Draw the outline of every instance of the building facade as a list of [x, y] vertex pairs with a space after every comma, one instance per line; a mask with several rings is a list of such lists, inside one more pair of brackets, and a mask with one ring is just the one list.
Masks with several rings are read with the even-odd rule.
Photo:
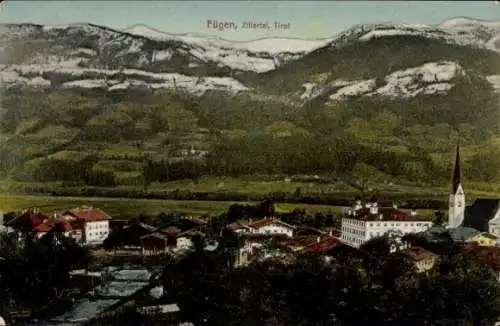
[[109, 224], [110, 224], [111, 217], [101, 210], [96, 208], [88, 207], [81, 207], [83, 208], [78, 208], [67, 211], [61, 214], [61, 219], [68, 221], [79, 221], [82, 225], [81, 243], [85, 245], [97, 245], [102, 244], [104, 240], [108, 237], [110, 230]]
[[265, 218], [260, 220], [250, 222], [248, 225], [251, 233], [256, 234], [264, 234], [281, 235], [285, 235], [289, 237], [293, 237], [294, 226], [288, 224], [280, 220], [276, 219]]
[[359, 247], [371, 239], [391, 233], [403, 235], [406, 234], [424, 232], [432, 226], [432, 222], [425, 217], [418, 216], [414, 210], [409, 212], [400, 210], [395, 207], [390, 208], [386, 207], [378, 207], [377, 202], [373, 200], [362, 207], [359, 198], [352, 209], [348, 211], [348, 214], [342, 218], [341, 240], [345, 243], [356, 248]]

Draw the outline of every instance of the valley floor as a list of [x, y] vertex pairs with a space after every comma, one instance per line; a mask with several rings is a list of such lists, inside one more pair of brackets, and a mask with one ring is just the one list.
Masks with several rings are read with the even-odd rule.
[[[113, 188], [62, 187], [58, 184], [42, 183], [29, 184], [25, 183], [0, 183], [0, 192], [8, 196], [0, 196], [0, 211], [8, 212], [36, 206], [43, 211], [51, 212], [79, 206], [90, 206], [99, 207], [113, 216], [124, 218], [140, 215], [154, 215], [164, 212], [175, 212], [190, 215], [215, 215], [226, 211], [231, 204], [238, 203], [254, 202], [267, 197], [277, 198], [277, 209], [282, 212], [291, 211], [297, 208], [311, 212], [336, 213], [342, 210], [338, 200], [352, 200], [360, 191], [342, 182], [313, 182], [282, 180], [259, 180], [247, 178], [208, 177], [196, 181], [184, 180], [151, 184], [145, 193], [141, 186], [120, 186]], [[425, 201], [432, 200], [441, 202], [444, 209], [447, 205], [449, 189], [445, 187], [434, 188], [405, 185], [382, 184], [372, 190], [380, 196], [394, 199], [400, 202], [411, 201], [418, 207], [434, 208], [425, 205]], [[498, 190], [492, 185], [470, 185], [464, 184], [468, 202], [478, 198], [498, 197]], [[333, 201], [304, 201], [312, 204], [299, 203], [301, 198], [318, 199], [333, 199]], [[432, 215], [436, 209], [419, 210], [426, 215]], [[204, 196], [194, 196], [201, 192]], [[331, 205], [320, 204], [327, 202]]]
[[[103, 210], [111, 216], [119, 218], [137, 216], [141, 214], [150, 215], [172, 212], [195, 216], [208, 215], [216, 215], [227, 211], [230, 205], [235, 203], [246, 204], [252, 204], [253, 202], [208, 201], [186, 200], [167, 200], [145, 199], [114, 198], [94, 197], [67, 197], [45, 196], [5, 196], [0, 198], [0, 210], [6, 212], [17, 211], [26, 208], [37, 207], [42, 211], [48, 213], [83, 206], [88, 206], [97, 207]], [[279, 212], [290, 212], [296, 209], [304, 209], [310, 213], [339, 213], [343, 207], [339, 206], [303, 204], [281, 203], [277, 203], [276, 207]], [[431, 216], [435, 210], [418, 210], [422, 215]]]

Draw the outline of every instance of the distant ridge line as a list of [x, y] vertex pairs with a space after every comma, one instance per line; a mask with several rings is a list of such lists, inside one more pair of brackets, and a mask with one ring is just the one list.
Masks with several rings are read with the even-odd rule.
[[244, 41], [232, 40], [220, 37], [215, 35], [209, 34], [203, 34], [194, 32], [178, 33], [169, 33], [149, 26], [145, 24], [139, 23], [140, 24], [135, 24], [121, 30], [120, 31], [129, 33], [126, 31], [135, 27], [144, 27], [155, 32], [175, 37], [192, 36], [197, 37], [201, 37], [211, 39], [216, 39], [232, 43], [245, 43], [264, 40], [271, 39], [277, 39], [275, 38], [291, 40], [310, 41], [327, 41], [335, 37], [333, 36], [329, 37], [313, 38], [284, 37], [278, 36], [273, 36], [257, 38]]

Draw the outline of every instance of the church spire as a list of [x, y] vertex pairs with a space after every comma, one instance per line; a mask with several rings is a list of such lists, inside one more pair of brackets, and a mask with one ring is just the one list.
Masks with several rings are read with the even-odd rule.
[[461, 178], [460, 159], [460, 154], [459, 143], [457, 143], [456, 152], [455, 165], [453, 174], [452, 185], [452, 194], [456, 194], [461, 183]]

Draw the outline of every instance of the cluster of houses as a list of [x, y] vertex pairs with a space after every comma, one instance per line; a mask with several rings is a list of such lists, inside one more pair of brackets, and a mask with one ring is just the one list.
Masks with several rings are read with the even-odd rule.
[[3, 230], [8, 233], [14, 231], [33, 231], [40, 238], [51, 230], [56, 229], [68, 237], [75, 239], [76, 242], [85, 245], [99, 245], [107, 238], [110, 232], [110, 223], [111, 217], [100, 209], [91, 207], [81, 207], [47, 215], [38, 208], [33, 208], [24, 210], [18, 215], [4, 223], [2, 214], [2, 223], [4, 226]]
[[[500, 259], [500, 199], [478, 199], [470, 206], [466, 206], [465, 195], [461, 182], [459, 146], [457, 146], [456, 158], [449, 203], [448, 220], [444, 225], [434, 226], [428, 217], [420, 216], [416, 210], [399, 209], [396, 205], [389, 207], [380, 207], [375, 198], [363, 203], [361, 198], [356, 198], [352, 206], [345, 208], [342, 216], [340, 230], [331, 229], [321, 230], [306, 226], [291, 225], [273, 217], [256, 220], [241, 220], [226, 226], [227, 229], [234, 231], [241, 240], [239, 249], [235, 254], [235, 266], [246, 265], [254, 259], [266, 259], [272, 257], [295, 256], [301, 253], [314, 253], [326, 256], [339, 246], [347, 246], [357, 249], [370, 240], [389, 234], [395, 235], [400, 238], [404, 235], [414, 233], [422, 234], [430, 241], [442, 241], [442, 235], [446, 233], [452, 241], [468, 244], [467, 250], [477, 252], [479, 256], [489, 260]], [[81, 207], [53, 214], [52, 216], [45, 215], [36, 208], [24, 211], [16, 217], [5, 223], [7, 230], [34, 230], [40, 237], [55, 228], [84, 245], [98, 245], [113, 237], [114, 247], [121, 246], [139, 248], [144, 255], [153, 255], [171, 252], [184, 252], [194, 247], [197, 239], [201, 239], [206, 251], [217, 249], [218, 236], [206, 236], [209, 230], [207, 221], [191, 217], [184, 218], [182, 222], [162, 229], [140, 222], [133, 223], [113, 221], [110, 216], [98, 208], [88, 207]], [[418, 247], [410, 247], [403, 243], [399, 246], [390, 249], [402, 254], [420, 270], [430, 269], [438, 258], [435, 254]], [[500, 271], [500, 262], [491, 262], [492, 265]]]

